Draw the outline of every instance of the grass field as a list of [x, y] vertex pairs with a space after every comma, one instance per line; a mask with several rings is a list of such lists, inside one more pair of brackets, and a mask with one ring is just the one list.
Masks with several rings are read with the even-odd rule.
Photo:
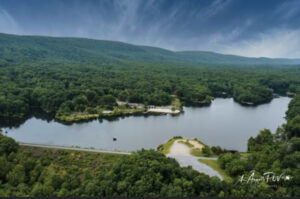
[[162, 144], [158, 146], [157, 150], [163, 153], [164, 154], [168, 154], [170, 150], [170, 149], [174, 142], [178, 139], [182, 139], [182, 137], [178, 136], [176, 136], [174, 137], [166, 142], [167, 143]]
[[188, 140], [186, 141], [178, 141], [178, 143], [184, 144], [190, 148], [194, 147], [193, 146], [191, 143], [190, 144]]
[[195, 148], [196, 149], [191, 149], [191, 155], [199, 157], [203, 157], [204, 156], [202, 152], [202, 150]]

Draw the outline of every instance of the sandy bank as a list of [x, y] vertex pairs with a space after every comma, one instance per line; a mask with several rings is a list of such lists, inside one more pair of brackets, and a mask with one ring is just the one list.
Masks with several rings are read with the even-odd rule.
[[180, 110], [172, 110], [172, 108], [149, 108], [147, 111], [147, 112], [152, 113], [156, 113], [171, 114], [179, 114], [180, 112]]

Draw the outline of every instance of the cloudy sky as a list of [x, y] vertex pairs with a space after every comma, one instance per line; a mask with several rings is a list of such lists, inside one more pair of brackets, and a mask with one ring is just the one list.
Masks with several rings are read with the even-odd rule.
[[68, 36], [122, 41], [135, 44], [155, 46], [175, 50], [201, 50], [255, 57], [277, 57], [300, 58], [300, 0], [179, 0], [0, 0], [0, 32], [27, 35]]

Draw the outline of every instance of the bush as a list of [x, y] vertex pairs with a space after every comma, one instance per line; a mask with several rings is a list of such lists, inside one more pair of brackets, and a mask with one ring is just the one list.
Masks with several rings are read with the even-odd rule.
[[212, 156], [213, 154], [213, 153], [210, 147], [205, 145], [202, 150], [203, 155], [206, 157]]
[[214, 196], [221, 191], [222, 184], [219, 179], [211, 178], [205, 174], [199, 173], [189, 168], [181, 168], [176, 161], [170, 158], [166, 158], [164, 155], [153, 150], [142, 150], [117, 163], [101, 174], [100, 178], [100, 188], [101, 196], [108, 197], [123, 196], [130, 197], [134, 196], [137, 197], [155, 197], [159, 196], [163, 197], [180, 196]]
[[21, 165], [19, 164], [15, 166], [12, 171], [9, 172], [6, 177], [7, 180], [11, 185], [16, 186], [21, 183], [24, 183], [25, 181], [26, 176], [24, 167]]
[[260, 151], [264, 148], [265, 145], [272, 146], [274, 143], [274, 139], [272, 134], [270, 130], [269, 129], [265, 129], [261, 131], [260, 131], [259, 135], [255, 138], [251, 137], [248, 141], [248, 150], [249, 152]]
[[19, 148], [19, 144], [13, 139], [0, 134], [0, 155], [7, 155], [11, 153], [12, 152], [17, 152]]
[[224, 151], [220, 146], [212, 146], [211, 149], [214, 154], [219, 155], [225, 152]]

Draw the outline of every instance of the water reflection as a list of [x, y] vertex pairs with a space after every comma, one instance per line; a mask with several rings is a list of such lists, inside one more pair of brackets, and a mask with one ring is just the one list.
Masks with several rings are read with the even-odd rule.
[[[218, 98], [214, 100], [211, 106], [198, 108], [188, 107], [184, 107], [184, 113], [176, 117], [168, 115], [156, 116], [135, 116], [116, 118], [112, 122], [105, 119], [95, 120], [88, 122], [65, 125], [50, 119], [33, 117], [18, 127], [7, 129], [8, 135], [21, 142], [49, 144], [88, 147], [92, 147], [100, 149], [130, 151], [145, 148], [155, 148], [161, 143], [174, 136], [180, 135], [186, 137], [196, 137], [201, 140], [210, 145], [218, 145], [230, 149], [245, 151], [247, 146], [247, 141], [250, 136], [256, 136], [261, 129], [268, 128], [274, 132], [281, 124], [285, 122], [284, 116], [287, 109], [290, 98], [284, 97], [274, 99], [269, 103], [254, 107], [245, 107], [240, 105], [229, 98], [226, 99]], [[113, 142], [113, 137], [117, 137], [117, 141]]]

